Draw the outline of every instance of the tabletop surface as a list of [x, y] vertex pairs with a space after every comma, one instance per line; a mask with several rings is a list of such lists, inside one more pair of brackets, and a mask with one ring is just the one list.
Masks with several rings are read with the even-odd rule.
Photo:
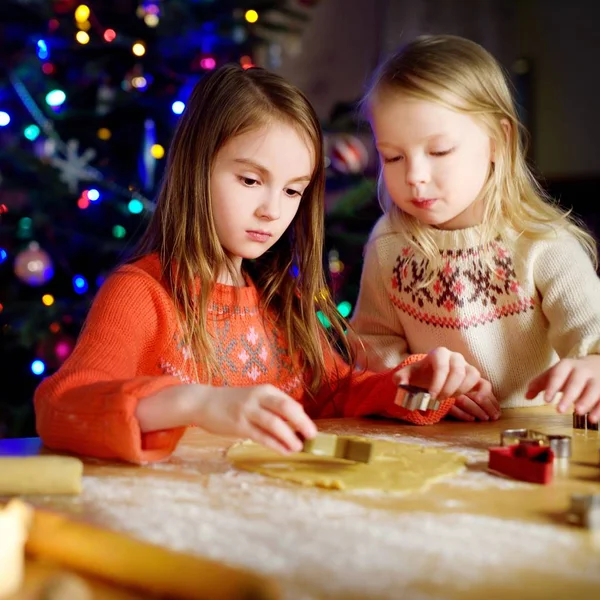
[[[348, 493], [310, 488], [232, 469], [224, 453], [233, 441], [190, 428], [168, 461], [142, 467], [90, 459], [85, 460], [83, 493], [79, 496], [42, 496], [26, 498], [34, 505], [52, 509], [173, 549], [203, 555], [272, 576], [280, 582], [285, 598], [306, 600], [317, 598], [494, 599], [600, 598], [600, 535], [567, 523], [565, 516], [571, 493], [600, 493], [599, 432], [572, 430], [571, 415], [558, 415], [552, 407], [505, 410], [501, 420], [491, 423], [463, 423], [448, 421], [432, 426], [418, 427], [391, 420], [371, 419], [320, 420], [319, 430], [451, 449], [467, 457], [466, 470], [417, 493], [396, 496], [380, 492]], [[568, 472], [556, 476], [550, 485], [528, 484], [487, 472], [488, 447], [498, 445], [502, 429], [523, 428], [573, 436], [573, 455]], [[28, 561], [25, 589], [12, 600], [26, 600], [56, 570], [55, 566]], [[33, 455], [46, 452], [37, 438], [0, 440], [0, 455]], [[140, 596], [102, 582], [90, 582], [95, 599], [134, 599]]]

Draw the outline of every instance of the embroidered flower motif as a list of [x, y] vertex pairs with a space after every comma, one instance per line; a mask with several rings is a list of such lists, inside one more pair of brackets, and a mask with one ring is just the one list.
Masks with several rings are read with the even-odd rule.
[[254, 327], [250, 327], [249, 330], [248, 335], [247, 333], [246, 338], [252, 345], [256, 345], [257, 342], [259, 337]]
[[259, 369], [255, 365], [247, 372], [247, 376], [254, 381], [255, 381], [260, 377], [261, 373]]

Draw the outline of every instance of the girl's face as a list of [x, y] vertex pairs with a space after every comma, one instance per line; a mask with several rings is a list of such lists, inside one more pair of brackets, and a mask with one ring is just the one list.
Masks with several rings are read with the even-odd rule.
[[438, 104], [398, 95], [394, 97], [376, 101], [371, 107], [371, 123], [382, 164], [384, 181], [393, 202], [403, 211], [411, 215], [423, 223], [443, 229], [461, 229], [482, 223], [483, 205], [480, 194], [489, 175], [492, 158], [492, 142], [488, 134], [471, 116], [450, 110]]
[[214, 221], [220, 242], [239, 270], [242, 260], [258, 258], [277, 242], [291, 223], [297, 212], [304, 192], [310, 182], [314, 159], [310, 147], [294, 128], [286, 124], [276, 122], [266, 127], [244, 133], [228, 141], [218, 152], [213, 165], [210, 188]]

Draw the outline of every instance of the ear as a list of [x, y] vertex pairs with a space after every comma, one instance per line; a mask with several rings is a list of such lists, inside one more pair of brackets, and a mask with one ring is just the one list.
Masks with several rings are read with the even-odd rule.
[[[512, 129], [511, 125], [508, 119], [503, 118], [500, 122], [507, 144], [510, 140]], [[491, 161], [493, 164], [496, 160], [496, 147], [497, 145], [494, 139], [490, 138], [491, 150]]]

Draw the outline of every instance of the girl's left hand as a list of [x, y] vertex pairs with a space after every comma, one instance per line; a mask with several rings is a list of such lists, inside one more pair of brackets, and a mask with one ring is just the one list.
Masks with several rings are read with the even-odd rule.
[[558, 403], [557, 410], [563, 414], [573, 404], [576, 414], [582, 414], [589, 413], [589, 421], [596, 424], [600, 419], [600, 355], [591, 355], [586, 357], [571, 359], [563, 359], [530, 382], [526, 395], [527, 400], [535, 398], [540, 392], [544, 391], [544, 402], [552, 403], [557, 393], [562, 393], [562, 397]]
[[463, 421], [482, 421], [497, 420], [501, 414], [501, 410], [499, 404], [492, 391], [492, 387], [489, 381], [481, 379], [479, 383], [470, 391], [465, 394], [456, 397], [454, 404], [448, 413], [448, 417]]

